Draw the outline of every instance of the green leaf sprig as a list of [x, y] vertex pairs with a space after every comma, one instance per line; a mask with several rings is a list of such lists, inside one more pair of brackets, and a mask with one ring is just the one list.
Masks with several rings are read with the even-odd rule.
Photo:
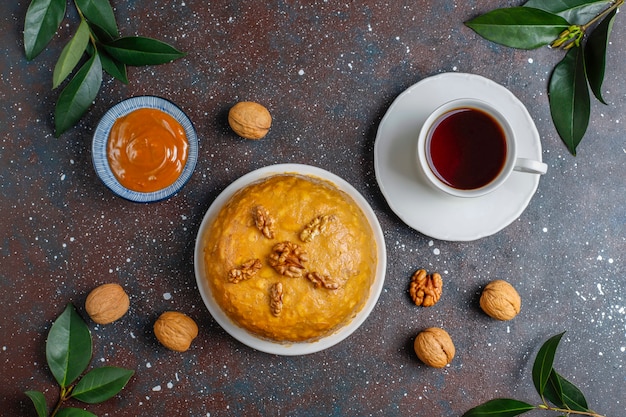
[[[55, 108], [55, 133], [57, 137], [76, 124], [88, 109], [96, 97], [101, 86], [104, 72], [124, 83], [128, 83], [126, 66], [137, 66], [156, 65], [170, 62], [186, 55], [166, 43], [150, 38], [138, 36], [120, 37], [116, 20], [109, 0], [73, 0], [81, 21], [73, 36], [63, 49], [54, 67], [52, 87], [56, 89], [71, 75], [81, 62], [85, 61], [60, 93]], [[26, 13], [24, 31], [24, 47], [27, 60], [32, 60], [42, 52], [54, 36], [66, 14], [67, 0], [32, 0]]]
[[590, 117], [590, 90], [601, 103], [606, 104], [601, 92], [605, 73], [607, 47], [611, 30], [618, 9], [626, 0], [561, 0], [557, 1], [529, 0], [522, 6], [496, 9], [464, 23], [487, 40], [518, 49], [534, 49], [545, 46], [567, 51], [564, 57], [554, 68], [549, 81], [548, 92], [551, 116], [558, 133], [570, 153], [575, 156], [577, 147], [586, 133]]
[[462, 417], [513, 417], [534, 410], [543, 410], [555, 412], [562, 416], [579, 415], [593, 417], [603, 417], [590, 409], [584, 396], [580, 389], [555, 371], [553, 364], [557, 348], [564, 333], [560, 333], [547, 340], [539, 350], [535, 359], [532, 370], [532, 378], [535, 388], [541, 398], [542, 404], [536, 405], [515, 399], [503, 398], [493, 399], [467, 411]]
[[[49, 332], [46, 344], [46, 357], [48, 365], [60, 388], [59, 400], [50, 413], [50, 417], [95, 417], [93, 413], [77, 408], [63, 406], [66, 401], [73, 399], [90, 404], [99, 403], [109, 399], [118, 394], [126, 385], [135, 371], [109, 366], [92, 369], [79, 379], [91, 361], [92, 355], [92, 340], [90, 331], [86, 324], [77, 312], [72, 304], [68, 304], [64, 311], [54, 322]], [[25, 393], [31, 400], [39, 417], [47, 417], [49, 412], [44, 394], [38, 391], [26, 391]]]

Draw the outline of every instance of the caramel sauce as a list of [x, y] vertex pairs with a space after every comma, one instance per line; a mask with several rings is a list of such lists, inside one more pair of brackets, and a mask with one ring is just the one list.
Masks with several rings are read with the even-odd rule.
[[168, 187], [176, 181], [182, 172], [188, 157], [188, 141], [183, 127], [172, 116], [158, 109], [143, 108], [134, 111], [116, 120], [109, 135], [107, 146], [107, 156], [110, 168], [120, 184], [129, 189], [140, 192], [153, 192]]

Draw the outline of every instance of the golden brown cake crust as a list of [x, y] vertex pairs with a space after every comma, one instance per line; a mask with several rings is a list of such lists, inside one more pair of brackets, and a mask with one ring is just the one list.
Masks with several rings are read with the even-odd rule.
[[366, 217], [350, 196], [339, 190], [331, 183], [315, 177], [296, 174], [280, 174], [253, 183], [234, 194], [217, 215], [203, 237], [205, 271], [214, 298], [231, 320], [251, 332], [274, 341], [291, 342], [314, 340], [333, 332], [353, 318], [364, 305], [375, 277], [377, 259], [376, 245], [371, 227]]

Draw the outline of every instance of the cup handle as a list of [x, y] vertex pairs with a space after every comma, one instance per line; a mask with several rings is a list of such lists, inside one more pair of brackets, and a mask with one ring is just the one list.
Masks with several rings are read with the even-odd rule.
[[523, 172], [525, 173], [544, 174], [547, 172], [547, 164], [532, 159], [524, 158], [517, 158], [514, 169], [514, 171]]

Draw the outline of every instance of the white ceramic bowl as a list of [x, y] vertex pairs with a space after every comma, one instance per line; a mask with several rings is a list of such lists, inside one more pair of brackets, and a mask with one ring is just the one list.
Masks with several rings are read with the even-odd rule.
[[[379, 222], [370, 206], [361, 194], [348, 183], [339, 177], [325, 170], [308, 165], [294, 164], [280, 164], [262, 168], [251, 172], [241, 177], [229, 185], [214, 201], [206, 213], [198, 231], [195, 248], [194, 265], [197, 284], [204, 303], [215, 320], [233, 337], [248, 346], [263, 352], [281, 355], [302, 355], [317, 352], [330, 347], [340, 342], [352, 334], [367, 318], [375, 306], [383, 287], [386, 268], [386, 252], [384, 238]], [[371, 225], [377, 247], [377, 254], [378, 260], [375, 279], [370, 290], [369, 298], [353, 320], [333, 333], [313, 342], [284, 343], [276, 342], [255, 335], [237, 325], [226, 315], [215, 301], [211, 293], [211, 288], [205, 278], [203, 236], [217, 214], [230, 197], [239, 190], [256, 181], [273, 175], [287, 173], [294, 173], [322, 178], [334, 184], [341, 190], [351, 196], [356, 203], [361, 209]]]
[[[101, 119], [94, 133], [92, 144], [92, 160], [97, 175], [109, 189], [119, 196], [131, 201], [143, 203], [156, 202], [170, 197], [180, 191], [191, 177], [197, 163], [199, 147], [196, 132], [190, 120], [181, 109], [169, 101], [155, 96], [139, 96], [122, 101], [111, 108]], [[189, 144], [187, 161], [178, 179], [168, 187], [152, 192], [140, 192], [128, 189], [119, 182], [113, 173], [109, 165], [107, 155], [107, 142], [112, 127], [117, 119], [126, 115], [133, 111], [142, 108], [150, 108], [160, 110], [168, 114], [181, 124], [185, 132]]]

